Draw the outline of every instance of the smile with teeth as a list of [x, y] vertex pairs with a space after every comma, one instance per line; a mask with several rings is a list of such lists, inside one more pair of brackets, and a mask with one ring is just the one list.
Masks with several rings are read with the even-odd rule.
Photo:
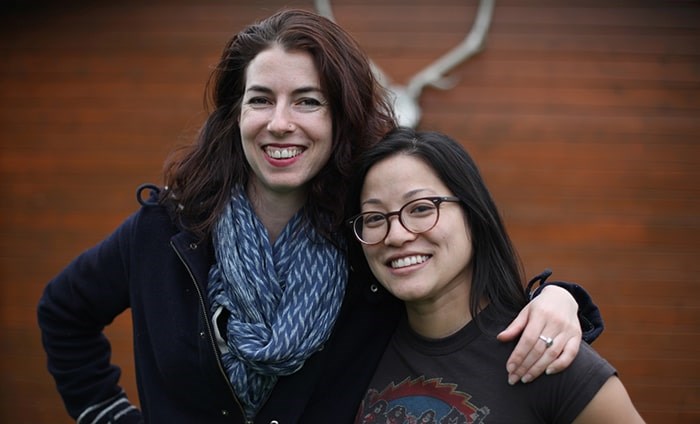
[[429, 259], [429, 255], [413, 255], [415, 256], [410, 256], [393, 260], [392, 260], [390, 264], [393, 269], [401, 268], [422, 263]]
[[267, 146], [263, 149], [267, 155], [275, 159], [288, 159], [297, 156], [303, 152], [303, 148], [294, 146], [281, 148], [272, 146]]

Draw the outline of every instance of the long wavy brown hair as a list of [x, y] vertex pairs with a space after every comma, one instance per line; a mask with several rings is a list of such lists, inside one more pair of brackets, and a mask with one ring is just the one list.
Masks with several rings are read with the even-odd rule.
[[213, 226], [230, 198], [232, 189], [237, 186], [246, 187], [251, 171], [243, 153], [238, 122], [246, 82], [245, 77], [247, 65], [261, 52], [277, 45], [288, 51], [306, 51], [312, 56], [320, 76], [321, 88], [330, 103], [333, 129], [333, 152], [328, 162], [310, 183], [309, 194], [304, 210], [311, 224], [323, 235], [330, 238], [338, 232], [343, 219], [352, 164], [356, 157], [396, 126], [387, 93], [378, 83], [372, 73], [367, 57], [353, 38], [339, 26], [326, 18], [305, 10], [283, 10], [246, 28], [231, 38], [223, 50], [220, 60], [210, 76], [206, 88], [206, 103], [208, 116], [198, 135], [195, 143], [173, 153], [166, 163], [164, 171], [165, 190], [161, 192], [160, 202], [171, 207], [181, 225], [203, 238], [209, 237]]

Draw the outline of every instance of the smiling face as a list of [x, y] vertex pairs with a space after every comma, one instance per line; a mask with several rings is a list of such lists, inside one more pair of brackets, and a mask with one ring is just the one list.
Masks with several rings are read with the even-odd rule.
[[286, 51], [276, 45], [257, 55], [249, 64], [246, 71], [246, 82], [239, 121], [243, 151], [252, 171], [250, 182], [255, 193], [277, 196], [290, 194], [305, 196], [309, 182], [330, 159], [332, 147], [332, 123], [330, 109], [322, 91], [319, 76], [311, 55], [303, 51]]
[[[469, 229], [465, 213], [459, 203], [446, 202], [440, 205], [439, 220], [431, 230], [420, 234], [414, 234], [406, 230], [399, 222], [396, 216], [391, 217], [390, 229], [384, 241], [374, 245], [362, 245], [364, 254], [373, 273], [387, 290], [406, 303], [410, 314], [412, 309], [423, 308], [434, 311], [458, 301], [460, 309], [467, 307], [472, 273], [472, 247]], [[453, 194], [426, 163], [417, 157], [404, 154], [395, 154], [376, 163], [366, 175], [361, 194], [361, 212], [374, 211], [386, 213], [398, 210], [409, 201], [426, 196], [452, 196]]]

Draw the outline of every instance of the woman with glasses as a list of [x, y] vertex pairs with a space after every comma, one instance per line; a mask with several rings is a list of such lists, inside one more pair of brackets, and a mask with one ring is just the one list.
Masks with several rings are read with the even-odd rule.
[[[165, 169], [163, 189], [154, 188], [150, 199], [139, 198], [143, 206], [108, 238], [80, 256], [47, 285], [39, 305], [39, 322], [49, 367], [69, 412], [79, 423], [244, 423], [304, 423], [351, 422], [374, 368], [396, 324], [400, 304], [367, 288], [364, 275], [352, 272], [346, 260], [346, 241], [342, 236], [348, 177], [353, 159], [395, 126], [387, 97], [374, 78], [368, 60], [348, 33], [327, 19], [303, 10], [284, 10], [243, 30], [228, 41], [207, 85], [211, 110], [194, 144], [174, 156]], [[548, 366], [566, 367], [578, 348], [581, 335], [575, 303], [567, 292], [555, 287], [531, 303], [511, 329], [511, 337], [525, 329], [525, 336], [510, 360], [511, 378], [536, 376]], [[111, 362], [111, 347], [102, 330], [127, 308], [131, 310], [139, 409], [131, 403], [119, 385], [120, 369]], [[536, 335], [544, 332], [555, 341], [547, 353]]]
[[[405, 303], [405, 312], [376, 370], [356, 419], [357, 423], [397, 422], [504, 423], [524, 422], [569, 423], [628, 423], [643, 422], [611, 365], [584, 343], [572, 365], [561, 373], [540, 378], [528, 385], [508, 385], [502, 365], [510, 353], [515, 342], [503, 343], [496, 337], [527, 302], [522, 285], [521, 269], [496, 207], [473, 160], [457, 142], [441, 134], [397, 128], [360, 158], [353, 207], [360, 210], [349, 222], [354, 236], [359, 242], [369, 268], [388, 292]], [[555, 342], [543, 335], [542, 340], [549, 350]], [[359, 267], [364, 261], [356, 257]]]

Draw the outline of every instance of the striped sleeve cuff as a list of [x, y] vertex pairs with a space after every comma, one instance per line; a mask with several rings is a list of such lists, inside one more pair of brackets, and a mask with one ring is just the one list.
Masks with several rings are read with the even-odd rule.
[[77, 424], [135, 424], [141, 422], [141, 415], [139, 410], [129, 402], [124, 391], [118, 395], [114, 397], [89, 407], [83, 411], [77, 419]]

